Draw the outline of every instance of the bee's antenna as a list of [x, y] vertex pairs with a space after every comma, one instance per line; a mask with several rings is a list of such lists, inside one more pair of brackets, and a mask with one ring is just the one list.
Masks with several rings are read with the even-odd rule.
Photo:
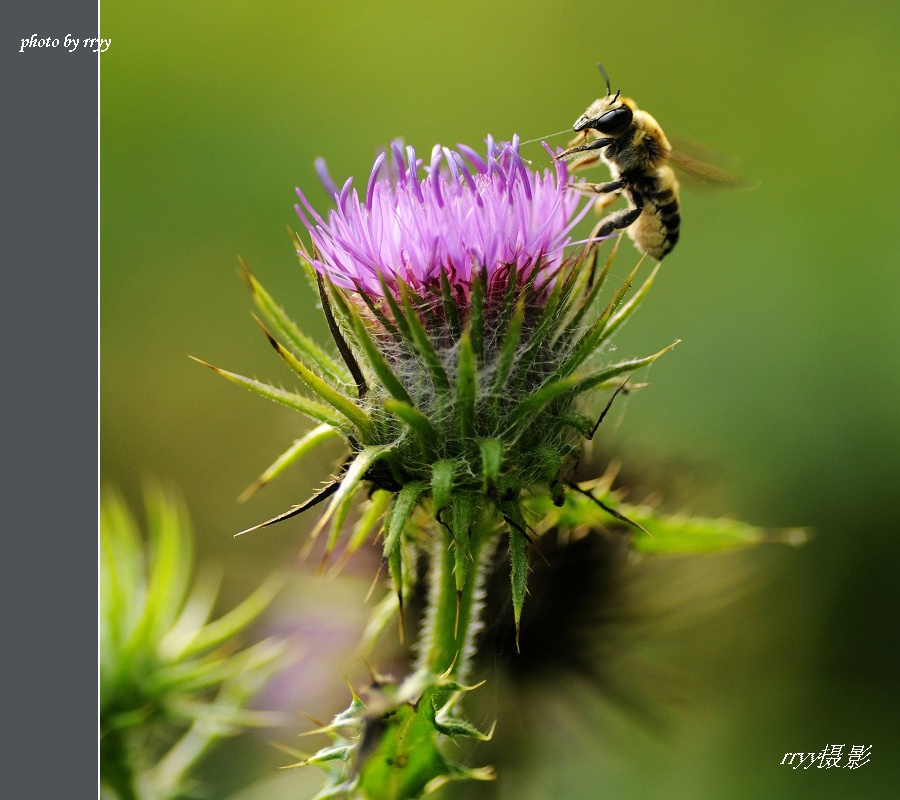
[[568, 128], [556, 132], [521, 142], [520, 141], [520, 146], [526, 145], [534, 142], [539, 141], [566, 133], [571, 133], [572, 128]]
[[601, 74], [605, 81], [607, 89], [607, 96], [611, 93], [611, 89], [610, 80], [602, 64], [598, 61], [597, 66]]

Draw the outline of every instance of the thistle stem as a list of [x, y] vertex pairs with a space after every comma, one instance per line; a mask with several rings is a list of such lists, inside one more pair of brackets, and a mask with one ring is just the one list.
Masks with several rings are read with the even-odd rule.
[[[442, 537], [434, 542], [431, 557], [428, 608], [421, 632], [419, 666], [437, 675], [446, 673], [459, 681], [465, 681], [469, 663], [474, 653], [474, 639], [481, 627], [482, 586], [486, 559], [491, 552], [490, 541], [494, 526], [490, 524], [490, 516], [483, 512], [477, 516], [468, 541], [465, 546], [458, 542], [449, 530], [444, 529]], [[457, 569], [463, 569], [465, 574], [460, 586], [457, 577]]]

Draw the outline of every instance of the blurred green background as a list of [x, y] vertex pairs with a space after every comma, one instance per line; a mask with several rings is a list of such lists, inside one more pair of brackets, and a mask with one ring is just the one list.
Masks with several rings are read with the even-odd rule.
[[[225, 604], [249, 592], [274, 566], [287, 565], [298, 577], [280, 622], [306, 629], [311, 651], [297, 669], [290, 709], [328, 717], [344, 704], [340, 678], [365, 615], [361, 604], [373, 566], [364, 560], [339, 580], [322, 584], [296, 558], [314, 515], [235, 540], [231, 534], [306, 497], [333, 464], [306, 464], [241, 507], [235, 497], [304, 427], [300, 417], [231, 386], [187, 359], [190, 353], [232, 370], [278, 381], [289, 377], [250, 318], [251, 301], [235, 270], [240, 253], [272, 293], [322, 342], [328, 336], [287, 239], [296, 185], [325, 207], [312, 164], [322, 154], [336, 179], [367, 176], [376, 150], [398, 135], [426, 154], [434, 142], [480, 144], [486, 133], [530, 139], [567, 127], [603, 89], [594, 62], [603, 60], [614, 84], [655, 115], [667, 131], [740, 158], [740, 173], [761, 183], [753, 192], [684, 195], [682, 239], [637, 318], [619, 338], [619, 347], [643, 355], [679, 337], [684, 342], [650, 371], [651, 388], [630, 398], [604, 432], [604, 445], [649, 487], [664, 486], [669, 506], [709, 515], [730, 514], [766, 526], [810, 525], [817, 536], [802, 550], [761, 549], [742, 560], [701, 559], [692, 575], [750, 572], [755, 588], [696, 623], [665, 631], [652, 649], [684, 685], [685, 702], [668, 737], [647, 735], [623, 722], [566, 729], [572, 717], [556, 715], [536, 730], [531, 769], [505, 772], [495, 790], [500, 797], [889, 797], [900, 779], [897, 480], [900, 475], [900, 272], [897, 268], [899, 84], [896, 3], [712, 2], [613, 4], [578, 2], [413, 3], [203, 2], [139, 4], [108, 0], [101, 6], [101, 35], [113, 41], [101, 60], [101, 475], [138, 503], [141, 479], [158, 476], [182, 488], [201, 536], [201, 558], [225, 564]], [[321, 780], [314, 769], [275, 774], [284, 758], [259, 738], [233, 741], [205, 775], [216, 798], [258, 779], [269, 783], [252, 798], [308, 797]], [[859, 770], [791, 770], [778, 764], [785, 752], [812, 751], [839, 742], [873, 745], [870, 763]], [[298, 712], [296, 725], [269, 737], [289, 742], [306, 726]], [[525, 154], [542, 164], [543, 150], [532, 144]]]

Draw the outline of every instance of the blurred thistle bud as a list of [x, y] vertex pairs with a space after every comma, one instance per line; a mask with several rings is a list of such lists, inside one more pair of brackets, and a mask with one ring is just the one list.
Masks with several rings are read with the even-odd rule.
[[266, 608], [280, 587], [280, 579], [270, 579], [233, 610], [210, 622], [218, 584], [207, 574], [191, 585], [193, 558], [192, 530], [183, 505], [158, 488], [146, 491], [148, 541], [145, 546], [140, 529], [120, 495], [106, 491], [100, 510], [99, 676], [100, 680], [100, 772], [102, 797], [118, 800], [163, 800], [182, 796], [193, 765], [221, 738], [238, 733], [247, 727], [276, 724], [281, 718], [245, 707], [268, 678], [284, 664], [285, 646], [272, 638], [241, 649], [237, 639]]

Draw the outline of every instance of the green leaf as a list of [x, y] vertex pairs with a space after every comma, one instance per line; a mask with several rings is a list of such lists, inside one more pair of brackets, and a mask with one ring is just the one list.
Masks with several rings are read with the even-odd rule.
[[381, 353], [380, 347], [372, 337], [363, 320], [351, 305], [352, 321], [358, 344], [363, 351], [369, 364], [383, 386], [396, 400], [414, 405], [408, 393]]
[[460, 324], [457, 309], [457, 303], [445, 269], [440, 269], [440, 281], [444, 312], [451, 334], [453, 340], [458, 339], [460, 334]]
[[158, 485], [145, 491], [150, 551], [149, 574], [141, 619], [135, 627], [128, 648], [138, 649], [146, 642], [156, 642], [175, 622], [188, 593], [193, 562], [192, 535], [189, 522], [183, 509], [173, 498], [168, 497]]
[[640, 261], [627, 279], [619, 288], [604, 311], [591, 327], [584, 333], [567, 358], [555, 371], [550, 380], [556, 380], [567, 377], [573, 372], [588, 358], [594, 353], [604, 338], [604, 332], [610, 317], [621, 302], [631, 285], [640, 266]]
[[375, 437], [373, 420], [356, 402], [331, 386], [319, 377], [278, 342], [269, 335], [270, 342], [279, 354], [307, 385], [314, 392], [322, 399], [350, 421], [358, 429], [361, 439], [365, 442], [371, 442]]
[[516, 630], [516, 645], [518, 651], [519, 647], [520, 620], [525, 597], [527, 585], [527, 541], [524, 531], [524, 520], [519, 515], [519, 519], [510, 519], [513, 524], [509, 524], [509, 553], [511, 568], [511, 581], [514, 615]]
[[[580, 379], [571, 387], [574, 396], [593, 389], [618, 376], [633, 372], [642, 367], [650, 364], [681, 342], [677, 340], [668, 346], [648, 357], [621, 362], [606, 369]], [[557, 383], [572, 383], [572, 378]]]
[[441, 440], [439, 433], [429, 419], [421, 412], [408, 403], [397, 400], [384, 400], [383, 404], [386, 410], [403, 422], [416, 437], [424, 451], [434, 458], [436, 454], [436, 448]]
[[348, 554], [351, 554], [360, 548], [365, 541], [370, 538], [389, 507], [392, 499], [391, 493], [387, 491], [378, 489], [373, 491], [349, 538], [346, 549]]
[[439, 357], [413, 304], [413, 296], [412, 291], [406, 284], [400, 282], [400, 292], [412, 341], [437, 390], [443, 392], [449, 390], [450, 385], [448, 377]]
[[473, 351], [476, 359], [476, 363], [482, 363], [484, 359], [484, 301], [486, 277], [486, 270], [482, 267], [473, 270], [469, 302], [470, 306], [468, 323]]
[[[555, 507], [548, 496], [536, 495], [528, 497], [525, 502], [529, 511], [541, 519], [541, 528], [560, 527], [567, 530], [583, 530], [608, 531], [610, 524], [617, 524], [598, 501], [645, 529], [650, 536], [626, 526], [631, 535], [632, 546], [640, 552], [660, 554], [689, 553], [706, 553], [764, 544], [778, 544], [799, 545], [808, 540], [810, 533], [806, 528], [767, 529], [728, 518], [711, 519], [680, 514], [667, 515], [648, 505], [624, 503], [610, 487], [610, 478], [582, 485], [578, 492], [567, 491], [563, 506]], [[588, 491], [596, 499], [586, 496]]]
[[661, 263], [657, 263], [650, 275], [630, 300], [611, 316], [603, 332], [602, 341], [604, 341], [611, 336], [614, 331], [624, 323], [640, 304], [649, 291], [659, 270]]
[[388, 513], [384, 544], [384, 557], [389, 559], [400, 540], [401, 534], [410, 518], [422, 493], [428, 486], [423, 482], [413, 482], [404, 486], [397, 495]]
[[538, 413], [557, 398], [563, 394], [570, 391], [577, 385], [578, 381], [573, 376], [545, 384], [535, 392], [527, 397], [512, 410], [507, 420], [505, 430], [511, 433], [517, 432], [529, 418]]
[[290, 392], [216, 367], [197, 358], [191, 357], [195, 361], [205, 366], [226, 379], [265, 398], [276, 402], [298, 411], [315, 420], [332, 426], [340, 429], [344, 423], [341, 417], [325, 406], [294, 392]]
[[468, 578], [469, 566], [474, 560], [469, 548], [471, 530], [477, 514], [477, 498], [471, 493], [456, 493], [453, 499], [453, 517], [452, 522], [454, 554], [454, 572], [457, 595], [461, 594]]
[[520, 299], [509, 325], [499, 354], [496, 359], [490, 392], [493, 396], [503, 394], [507, 379], [511, 372], [520, 343], [522, 326], [524, 319], [524, 300]]
[[498, 439], [488, 438], [479, 439], [479, 446], [481, 454], [482, 464], [483, 488], [486, 491], [495, 486], [499, 480], [502, 464], [504, 449], [504, 445], [502, 441]]
[[459, 342], [457, 375], [456, 380], [456, 410], [459, 426], [459, 431], [464, 440], [474, 438], [475, 432], [477, 366], [472, 346], [470, 333], [467, 329], [462, 335]]
[[243, 260], [239, 259], [244, 271], [244, 276], [250, 289], [254, 302], [277, 336], [283, 339], [287, 345], [298, 358], [306, 359], [333, 381], [349, 385], [351, 378], [349, 372], [328, 355], [323, 349], [301, 331], [263, 287]]
[[[573, 316], [564, 318], [560, 323], [559, 327], [552, 337], [553, 342], [564, 332], [574, 332], [578, 327], [583, 317], [593, 305], [599, 292], [604, 284], [610, 270], [622, 238], [618, 237], [615, 242], [600, 273], [594, 279], [587, 293], [576, 305], [576, 310]], [[596, 268], [596, 264], [599, 259], [599, 249], [594, 246], [591, 257], [594, 262], [590, 268], [586, 267], [587, 254], [581, 259], [576, 267], [586, 280]], [[579, 292], [581, 289], [581, 281], [579, 281]]]
[[433, 463], [431, 485], [433, 506], [436, 514], [450, 505], [453, 492], [455, 478], [456, 462], [452, 460], [442, 460]]
[[351, 510], [353, 505], [354, 498], [357, 492], [361, 487], [361, 482], [356, 482], [336, 506], [332, 515], [327, 536], [322, 559], [322, 567], [326, 563], [334, 549]]
[[326, 441], [339, 437], [341, 432], [328, 424], [318, 426], [299, 439], [298, 439], [267, 468], [264, 473], [251, 484], [240, 496], [239, 502], [244, 502], [256, 492], [299, 460], [307, 455], [315, 448]]
[[394, 290], [389, 286], [381, 273], [379, 273], [379, 281], [383, 294], [385, 300], [390, 310], [399, 331], [404, 341], [408, 342], [412, 342], [412, 334], [410, 326], [405, 313], [394, 295]]
[[320, 519], [317, 527], [320, 529], [327, 525], [334, 513], [357, 488], [359, 483], [365, 479], [365, 475], [372, 466], [393, 450], [393, 445], [373, 445], [365, 448], [359, 452], [350, 464], [340, 480], [340, 486]]

